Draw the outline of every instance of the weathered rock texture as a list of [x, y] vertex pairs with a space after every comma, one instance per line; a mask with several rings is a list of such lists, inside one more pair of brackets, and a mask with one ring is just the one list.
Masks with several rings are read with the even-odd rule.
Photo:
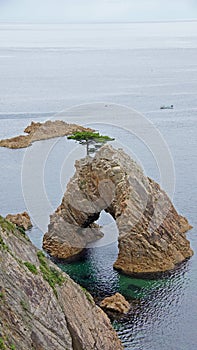
[[[41, 254], [37, 250], [26, 237], [17, 230], [14, 225], [0, 217], [0, 334], [1, 348], [9, 349], [13, 348], [23, 350], [72, 350], [96, 350], [115, 350], [113, 349], [121, 350], [122, 346], [106, 315], [100, 308], [96, 306], [90, 294], [75, 283], [71, 279]], [[51, 276], [55, 277], [55, 283], [52, 282]]]
[[70, 259], [79, 255], [88, 244], [93, 242], [103, 237], [103, 234], [100, 229], [91, 224], [88, 228], [80, 227], [75, 223], [71, 224], [61, 216], [59, 216], [59, 213], [56, 213], [50, 217], [49, 231], [52, 232], [52, 236], [47, 234], [44, 235], [43, 246], [46, 251], [52, 256], [61, 259]]
[[[91, 230], [89, 225], [99, 217], [100, 212], [104, 210], [112, 215], [116, 221], [119, 232], [119, 253], [114, 267], [128, 274], [164, 272], [172, 269], [179, 263], [192, 256], [193, 253], [184, 233], [191, 228], [186, 219], [178, 214], [167, 195], [158, 184], [144, 175], [142, 169], [126, 154], [121, 150], [116, 150], [105, 144], [93, 158], [88, 157], [76, 162], [76, 173], [69, 183], [61, 204], [51, 218], [48, 232], [44, 235], [43, 247], [51, 254], [58, 257], [67, 258], [70, 250], [70, 255], [76, 254], [76, 247], [78, 252], [82, 251], [86, 241], [81, 246], [82, 230]], [[68, 225], [71, 230], [66, 230]], [[72, 235], [69, 234], [72, 229]]]
[[80, 131], [94, 131], [91, 129], [87, 128], [74, 124], [68, 124], [63, 121], [57, 120], [55, 121], [47, 121], [43, 123], [39, 123], [32, 122], [30, 126], [26, 127], [27, 128], [23, 131], [29, 135], [22, 135], [18, 136], [8, 139], [0, 140], [0, 147], [5, 147], [14, 149], [23, 148], [30, 146], [33, 142], [37, 141], [42, 140], [69, 135], [75, 132]]
[[32, 224], [29, 216], [27, 212], [22, 212], [24, 213], [14, 214], [8, 214], [6, 217], [7, 220], [19, 227], [24, 228], [22, 229], [27, 230], [32, 227]]
[[119, 293], [116, 293], [115, 295], [108, 297], [104, 298], [100, 304], [101, 307], [107, 310], [114, 311], [121, 314], [125, 314], [129, 312], [130, 306], [129, 302]]

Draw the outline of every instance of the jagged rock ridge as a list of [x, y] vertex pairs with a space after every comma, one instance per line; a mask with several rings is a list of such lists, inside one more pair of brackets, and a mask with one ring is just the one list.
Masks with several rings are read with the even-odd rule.
[[0, 216], [0, 332], [0, 345], [1, 349], [39, 350], [104, 350], [121, 350], [122, 346], [106, 315], [100, 308], [96, 306], [90, 294], [75, 283], [69, 276], [64, 273], [51, 262], [31, 244], [27, 237], [17, 230], [15, 226], [4, 219]]
[[144, 175], [142, 169], [122, 150], [117, 150], [105, 144], [93, 158], [88, 157], [76, 162], [76, 172], [73, 178], [69, 182], [61, 204], [50, 218], [49, 231], [44, 235], [43, 246], [51, 255], [61, 258], [68, 258], [81, 252], [89, 241], [89, 235], [93, 241], [94, 235], [90, 225], [99, 217], [100, 212], [104, 210], [112, 215], [116, 222], [119, 232], [119, 254], [114, 267], [127, 274], [154, 273], [171, 270], [179, 263], [193, 255], [189, 242], [184, 233], [191, 228], [186, 218], [179, 215], [166, 194], [157, 183]]

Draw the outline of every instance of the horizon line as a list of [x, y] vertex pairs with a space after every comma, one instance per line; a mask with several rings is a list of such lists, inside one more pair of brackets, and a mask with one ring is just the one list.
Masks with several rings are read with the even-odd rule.
[[134, 24], [159, 23], [174, 23], [193, 22], [197, 22], [197, 18], [193, 18], [195, 19], [180, 19], [152, 20], [148, 20], [128, 21], [82, 21], [74, 22], [76, 21], [64, 22], [48, 22], [34, 21], [36, 22], [30, 21], [27, 22], [23, 21], [2, 21], [1, 20], [0, 25], [11, 24], [16, 24], [14, 25], [21, 24], [41, 24], [45, 25], [53, 24], [51, 25], [60, 24]]

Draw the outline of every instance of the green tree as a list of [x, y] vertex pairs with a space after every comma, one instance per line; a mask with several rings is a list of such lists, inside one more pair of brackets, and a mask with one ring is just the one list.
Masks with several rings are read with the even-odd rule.
[[76, 132], [66, 138], [69, 139], [74, 140], [78, 142], [80, 143], [78, 144], [85, 145], [86, 147], [86, 151], [87, 155], [90, 155], [90, 153], [94, 153], [95, 152], [103, 145], [107, 142], [109, 141], [113, 141], [115, 139], [108, 136], [105, 136], [101, 135], [97, 132], [93, 132], [85, 131], [83, 132]]

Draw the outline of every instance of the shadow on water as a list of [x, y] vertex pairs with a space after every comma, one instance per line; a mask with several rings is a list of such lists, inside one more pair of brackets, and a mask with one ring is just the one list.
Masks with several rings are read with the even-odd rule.
[[141, 299], [145, 300], [151, 296], [156, 295], [161, 289], [165, 291], [166, 287], [169, 293], [169, 285], [176, 284], [182, 280], [183, 276], [187, 270], [188, 263], [187, 261], [179, 266], [173, 271], [167, 272], [169, 273], [144, 275], [136, 277], [128, 276], [120, 273], [113, 268], [113, 264], [116, 259], [118, 251], [117, 243], [114, 243], [107, 246], [94, 248], [89, 248], [84, 251], [77, 260], [72, 261], [68, 261], [53, 259], [60, 268], [67, 273], [78, 283], [90, 291], [96, 299], [100, 299], [118, 292], [122, 294], [131, 302], [137, 299]]

